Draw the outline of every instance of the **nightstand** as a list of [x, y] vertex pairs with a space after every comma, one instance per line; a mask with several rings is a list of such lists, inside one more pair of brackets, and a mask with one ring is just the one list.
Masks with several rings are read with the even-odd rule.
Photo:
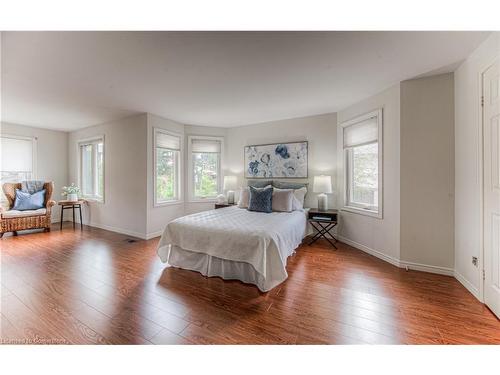
[[[308, 221], [314, 229], [316, 229], [317, 233], [313, 235], [313, 236], [309, 244], [310, 245], [317, 241], [318, 239], [323, 238], [329, 242], [336, 250], [337, 248], [335, 244], [337, 241], [332, 232], [333, 229], [337, 224], [338, 211], [333, 209], [322, 211], [315, 209], [311, 208], [308, 213]], [[326, 236], [328, 234], [334, 241], [334, 242]]]
[[220, 203], [215, 203], [215, 209], [218, 209], [228, 207], [236, 205], [234, 204], [229, 204], [225, 203], [219, 204]]

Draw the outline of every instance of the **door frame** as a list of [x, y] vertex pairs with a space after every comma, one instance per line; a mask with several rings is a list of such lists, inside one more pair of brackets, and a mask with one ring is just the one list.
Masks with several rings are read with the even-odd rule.
[[485, 195], [484, 188], [485, 190], [484, 178], [485, 174], [484, 167], [484, 115], [483, 96], [484, 98], [484, 75], [488, 69], [496, 63], [500, 58], [499, 54], [486, 63], [481, 65], [478, 76], [478, 94], [476, 98], [478, 113], [478, 132], [478, 162], [480, 197], [480, 232], [479, 255], [478, 270], [479, 268], [479, 298], [480, 302], [484, 303], [484, 285], [485, 281], [483, 276], [485, 267], [484, 256], [485, 258], [485, 250], [484, 246], [485, 240], [485, 227], [484, 223], [485, 201], [484, 197]]

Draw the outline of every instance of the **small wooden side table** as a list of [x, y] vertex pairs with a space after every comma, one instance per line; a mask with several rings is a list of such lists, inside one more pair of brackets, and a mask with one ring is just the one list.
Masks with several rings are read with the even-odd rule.
[[75, 221], [75, 208], [79, 209], [79, 213], [81, 229], [83, 229], [82, 212], [82, 208], [81, 210], [82, 205], [86, 202], [85, 200], [71, 201], [66, 200], [62, 200], [57, 203], [61, 206], [61, 211], [60, 228], [62, 231], [63, 216], [64, 210], [71, 209], [72, 209], [73, 215], [73, 228], [75, 229], [76, 224]]

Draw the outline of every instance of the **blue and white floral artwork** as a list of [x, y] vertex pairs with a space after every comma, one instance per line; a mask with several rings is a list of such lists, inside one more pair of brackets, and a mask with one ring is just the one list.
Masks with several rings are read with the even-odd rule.
[[287, 143], [263, 145], [245, 146], [245, 178], [307, 178], [308, 154], [308, 142], [296, 142], [294, 143]]

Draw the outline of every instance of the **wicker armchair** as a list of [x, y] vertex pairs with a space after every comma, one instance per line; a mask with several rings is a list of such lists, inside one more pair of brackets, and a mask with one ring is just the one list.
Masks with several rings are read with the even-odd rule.
[[57, 203], [53, 200], [51, 200], [52, 193], [54, 188], [54, 182], [47, 182], [43, 185], [46, 191], [45, 198], [45, 208], [37, 210], [21, 211], [12, 210], [15, 198], [15, 189], [21, 189], [21, 183], [5, 183], [2, 187], [8, 201], [8, 210], [6, 210], [2, 207], [0, 207], [0, 238], [7, 232], [13, 232], [14, 235], [17, 235], [17, 231], [30, 229], [43, 228], [47, 231], [50, 231], [51, 217], [51, 208]]

